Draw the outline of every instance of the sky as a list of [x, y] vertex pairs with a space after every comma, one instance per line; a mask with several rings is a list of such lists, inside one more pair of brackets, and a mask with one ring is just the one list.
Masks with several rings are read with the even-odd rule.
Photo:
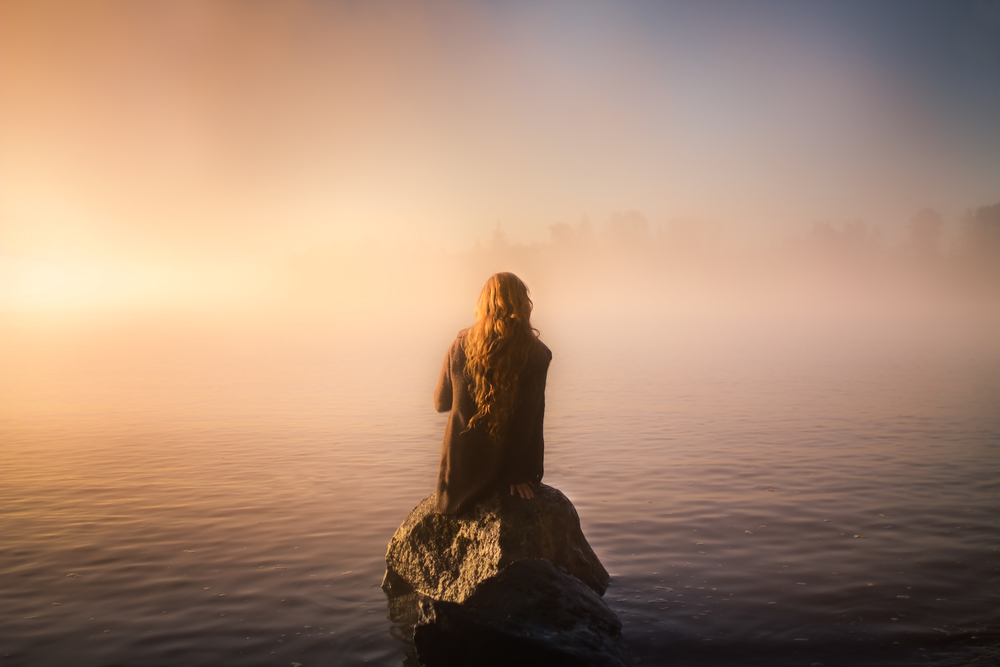
[[655, 2], [623, 1], [265, 2], [64, 2], [3, 0], [0, 7], [0, 295], [6, 305], [90, 303], [112, 294], [138, 299], [151, 294], [196, 294], [210, 284], [249, 284], [256, 269], [320, 247], [346, 252], [359, 243], [416, 243], [454, 253], [489, 239], [498, 223], [510, 239], [525, 243], [546, 241], [551, 225], [589, 219], [598, 225], [616, 213], [639, 210], [654, 228], [680, 217], [714, 222], [739, 243], [773, 243], [818, 221], [870, 223], [891, 239], [904, 237], [909, 218], [924, 206], [934, 208], [952, 225], [968, 208], [1000, 202], [1000, 0]]

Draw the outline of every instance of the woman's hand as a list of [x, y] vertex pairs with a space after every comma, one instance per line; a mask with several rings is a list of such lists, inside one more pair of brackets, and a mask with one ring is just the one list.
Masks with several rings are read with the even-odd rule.
[[532, 489], [534, 485], [530, 481], [525, 483], [513, 484], [510, 487], [510, 493], [513, 497], [515, 489], [522, 499], [532, 499], [534, 495]]

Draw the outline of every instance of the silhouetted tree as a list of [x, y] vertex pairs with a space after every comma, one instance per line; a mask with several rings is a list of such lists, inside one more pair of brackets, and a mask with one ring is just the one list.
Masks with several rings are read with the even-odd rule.
[[861, 259], [875, 254], [881, 245], [881, 235], [876, 226], [871, 228], [863, 221], [850, 222], [839, 228], [828, 222], [816, 222], [811, 229], [808, 240], [810, 245], [821, 254], [840, 259]]
[[925, 208], [914, 215], [911, 219], [909, 227], [909, 236], [912, 249], [916, 257], [925, 261], [930, 261], [940, 256], [943, 221], [942, 216], [931, 208]]
[[639, 211], [628, 211], [623, 213], [615, 213], [611, 215], [607, 229], [609, 240], [622, 245], [639, 245], [648, 239], [648, 224], [646, 218]]
[[589, 245], [593, 238], [593, 231], [588, 218], [584, 217], [575, 227], [566, 223], [559, 223], [549, 226], [552, 247], [558, 250], [563, 251], [571, 249], [577, 249]]
[[1000, 260], [1000, 202], [994, 205], [981, 207], [967, 212], [963, 219], [964, 226], [963, 253], [976, 260], [992, 263]]
[[676, 253], [689, 253], [709, 250], [720, 242], [721, 232], [720, 225], [713, 221], [681, 217], [677, 217], [670, 220], [666, 227], [659, 230], [658, 237], [660, 242], [668, 251]]

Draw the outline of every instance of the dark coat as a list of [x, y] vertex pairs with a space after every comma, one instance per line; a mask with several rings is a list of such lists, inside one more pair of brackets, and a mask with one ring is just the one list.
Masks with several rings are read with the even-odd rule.
[[466, 330], [462, 330], [452, 344], [444, 361], [440, 377], [434, 396], [435, 407], [440, 412], [451, 411], [445, 432], [438, 479], [436, 513], [458, 514], [493, 491], [514, 484], [529, 482], [538, 483], [542, 479], [544, 447], [543, 436], [544, 392], [551, 351], [537, 339], [520, 376], [516, 403], [504, 436], [500, 442], [492, 442], [484, 427], [478, 426], [466, 432], [467, 423], [477, 413], [477, 405], [468, 387], [470, 381], [465, 372], [466, 360], [463, 343]]

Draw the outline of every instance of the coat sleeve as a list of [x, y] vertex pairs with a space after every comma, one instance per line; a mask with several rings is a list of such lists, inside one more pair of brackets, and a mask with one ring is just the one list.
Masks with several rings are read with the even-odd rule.
[[445, 358], [442, 367], [437, 386], [434, 393], [434, 405], [437, 412], [446, 412], [451, 410], [453, 402], [452, 375], [451, 370], [452, 352], [450, 348]]

